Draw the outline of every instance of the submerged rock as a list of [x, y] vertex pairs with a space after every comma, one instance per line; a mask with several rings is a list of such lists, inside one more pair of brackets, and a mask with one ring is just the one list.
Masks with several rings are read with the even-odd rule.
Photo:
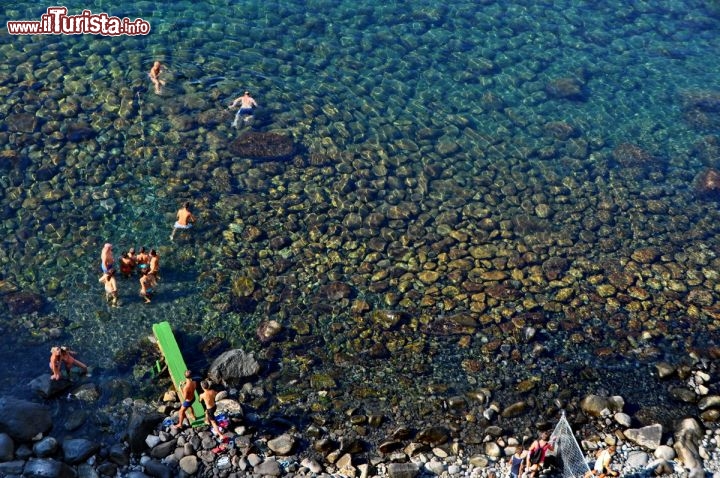
[[0, 419], [0, 431], [8, 434], [11, 438], [23, 441], [28, 441], [40, 433], [44, 433], [51, 429], [52, 425], [52, 421], [49, 408], [43, 405], [13, 398], [8, 397], [0, 398], [0, 409], [4, 410]]
[[238, 383], [257, 374], [260, 370], [260, 366], [252, 353], [248, 354], [241, 350], [237, 349], [233, 349], [223, 353], [212, 364], [208, 372], [208, 376], [213, 380], [230, 384]]
[[699, 196], [715, 198], [720, 198], [720, 171], [712, 168], [706, 168], [697, 175], [694, 181], [694, 188], [697, 195]]
[[294, 153], [295, 149], [294, 143], [292, 139], [288, 134], [277, 132], [264, 132], [248, 131], [231, 143], [229, 148], [231, 153], [236, 156], [264, 160], [272, 160], [287, 159]]
[[8, 307], [12, 315], [20, 315], [29, 314], [40, 311], [44, 304], [44, 298], [39, 294], [27, 291], [20, 291], [6, 295], [3, 300]]

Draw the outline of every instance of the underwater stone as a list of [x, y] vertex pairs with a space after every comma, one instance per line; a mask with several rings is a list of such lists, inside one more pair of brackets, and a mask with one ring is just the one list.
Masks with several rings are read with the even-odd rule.
[[636, 167], [634, 166], [644, 167], [650, 165], [654, 160], [653, 156], [647, 151], [635, 144], [629, 143], [621, 143], [612, 151], [613, 158], [618, 164], [624, 167]]
[[230, 144], [229, 148], [231, 153], [236, 156], [264, 160], [276, 160], [289, 158], [294, 153], [295, 147], [292, 139], [288, 134], [277, 132], [262, 132], [250, 131], [243, 134]]
[[588, 95], [584, 85], [581, 81], [576, 78], [570, 77], [565, 77], [552, 80], [546, 85], [545, 90], [549, 96], [556, 98], [566, 99], [578, 101], [585, 101]]
[[79, 142], [90, 139], [94, 138], [97, 134], [95, 130], [89, 126], [83, 123], [77, 123], [69, 126], [65, 134], [67, 140], [73, 142]]
[[720, 198], [720, 171], [712, 168], [708, 168], [698, 173], [694, 181], [694, 188], [697, 195], [710, 198]]
[[29, 314], [40, 311], [44, 304], [44, 298], [37, 293], [25, 291], [13, 293], [4, 296], [3, 300], [8, 307], [12, 315], [18, 315]]
[[16, 113], [14, 114], [10, 114], [6, 117], [5, 122], [9, 131], [11, 132], [24, 133], [31, 133], [35, 131], [37, 127], [37, 119], [35, 115], [28, 113]]

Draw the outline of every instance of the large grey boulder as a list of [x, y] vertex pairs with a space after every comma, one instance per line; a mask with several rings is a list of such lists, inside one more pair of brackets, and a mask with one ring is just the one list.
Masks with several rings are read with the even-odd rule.
[[662, 425], [658, 424], [654, 424], [638, 429], [627, 429], [624, 433], [627, 439], [639, 445], [651, 450], [655, 450], [660, 444], [662, 436]]
[[127, 426], [128, 441], [131, 453], [139, 453], [145, 450], [147, 447], [145, 440], [148, 435], [164, 420], [165, 416], [159, 413], [144, 413], [137, 410], [133, 410]]
[[145, 474], [151, 477], [158, 478], [172, 478], [173, 476], [172, 470], [169, 467], [157, 460], [148, 460], [144, 465], [145, 470]]
[[83, 438], [78, 438], [76, 439], [68, 439], [64, 441], [62, 446], [63, 450], [63, 458], [66, 463], [73, 465], [75, 465], [83, 462], [93, 455], [98, 452], [100, 448], [99, 444]]
[[64, 463], [50, 458], [44, 459], [37, 459], [31, 458], [26, 462], [23, 472], [23, 478], [74, 478], [78, 475], [71, 467]]
[[21, 476], [22, 472], [25, 465], [25, 460], [15, 460], [11, 461], [0, 463], [0, 476], [10, 476], [14, 475]]
[[227, 385], [236, 385], [245, 381], [249, 378], [257, 375], [260, 370], [260, 365], [252, 353], [248, 354], [239, 349], [233, 349], [223, 353], [211, 364], [208, 375], [212, 380], [225, 383]]
[[29, 384], [31, 390], [44, 399], [56, 397], [63, 394], [73, 386], [72, 382], [64, 378], [57, 380], [51, 380], [51, 374], [43, 374], [32, 380]]
[[0, 433], [0, 462], [5, 462], [13, 460], [15, 448], [14, 447], [14, 443], [11, 437], [5, 433]]
[[0, 400], [0, 409], [3, 412], [0, 416], [0, 432], [5, 433], [15, 440], [24, 441], [29, 441], [38, 434], [48, 432], [52, 427], [52, 420], [49, 408], [43, 405], [23, 400], [3, 396]]
[[591, 394], [582, 399], [580, 406], [585, 414], [594, 417], [599, 417], [614, 412], [621, 412], [624, 406], [624, 400], [620, 396], [607, 397]]
[[677, 458], [690, 472], [690, 476], [704, 476], [703, 467], [703, 461], [700, 455], [699, 448], [699, 444], [704, 434], [703, 428], [697, 420], [693, 418], [686, 418], [679, 423], [675, 431], [675, 438], [674, 449], [677, 454]]
[[48, 458], [54, 455], [58, 451], [59, 447], [58, 441], [52, 436], [47, 436], [37, 442], [33, 445], [33, 452], [37, 458]]
[[281, 470], [278, 462], [273, 458], [269, 458], [253, 468], [254, 474], [266, 476], [281, 476]]

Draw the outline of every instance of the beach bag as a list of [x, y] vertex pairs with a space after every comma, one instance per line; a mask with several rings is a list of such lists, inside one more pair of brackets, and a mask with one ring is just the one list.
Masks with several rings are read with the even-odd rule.
[[538, 464], [540, 461], [542, 456], [543, 448], [538, 442], [538, 446], [534, 449], [530, 451], [529, 459], [531, 464]]

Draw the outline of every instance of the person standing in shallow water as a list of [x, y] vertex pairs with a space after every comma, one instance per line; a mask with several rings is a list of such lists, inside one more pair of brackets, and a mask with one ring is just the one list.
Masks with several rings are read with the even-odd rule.
[[115, 270], [111, 269], [100, 277], [99, 282], [103, 283], [105, 288], [106, 297], [107, 303], [114, 307], [119, 307], [119, 302], [117, 286], [117, 282], [115, 278]]
[[160, 95], [162, 92], [162, 88], [166, 83], [164, 80], [160, 79], [160, 74], [164, 67], [159, 61], [155, 61], [148, 75], [154, 85], [155, 93]]
[[182, 230], [190, 229], [195, 221], [195, 217], [193, 215], [190, 210], [191, 205], [190, 202], [185, 202], [183, 206], [178, 210], [177, 215], [177, 219], [174, 225], [170, 237], [170, 241], [174, 240], [174, 235], [178, 229], [184, 229]]
[[144, 299], [145, 303], [150, 303], [152, 298], [154, 294], [154, 288], [156, 287], [157, 283], [155, 276], [146, 269], [141, 272], [141, 276], [139, 280], [140, 284], [140, 296]]
[[149, 274], [152, 274], [156, 280], [159, 280], [159, 256], [154, 248], [150, 250], [149, 257]]
[[106, 243], [103, 248], [101, 252], [101, 269], [103, 273], [106, 273], [114, 267], [114, 259], [112, 249], [112, 244]]

